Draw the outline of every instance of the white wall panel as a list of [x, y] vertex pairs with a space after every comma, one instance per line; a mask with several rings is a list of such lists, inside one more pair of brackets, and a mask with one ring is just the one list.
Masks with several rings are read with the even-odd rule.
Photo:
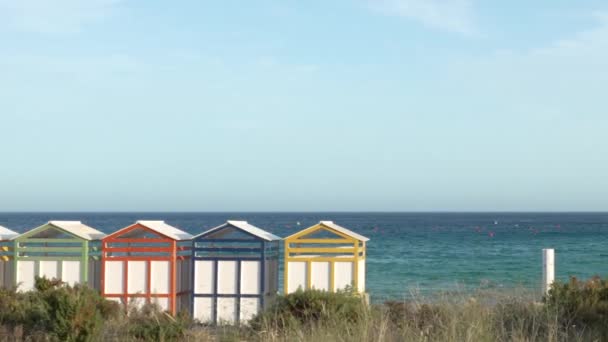
[[361, 292], [365, 292], [366, 268], [366, 261], [364, 258], [363, 260], [359, 260], [358, 277], [358, 291]]
[[231, 324], [236, 321], [236, 298], [217, 298], [217, 323], [226, 323]]
[[23, 260], [17, 260], [17, 284], [19, 284], [19, 290], [24, 291], [28, 291], [34, 289], [36, 270], [37, 265], [35, 261]]
[[195, 263], [195, 275], [194, 293], [201, 294], [210, 294], [213, 292], [214, 276], [214, 262], [210, 261], [196, 260]]
[[213, 320], [213, 298], [209, 298], [195, 297], [194, 300], [194, 318], [202, 323], [209, 322]]
[[261, 270], [259, 261], [241, 261], [241, 281], [241, 294], [259, 294], [261, 289], [260, 288], [260, 284]]
[[334, 282], [335, 290], [343, 289], [347, 286], [352, 286], [353, 282], [353, 262], [334, 262], [334, 277], [335, 275]]
[[46, 277], [48, 279], [59, 279], [59, 266], [60, 261], [52, 260], [42, 260], [37, 262], [39, 262], [39, 267], [38, 276], [42, 277]]
[[330, 262], [311, 262], [311, 286], [316, 289], [320, 290], [324, 290], [328, 291], [330, 286]]
[[287, 293], [291, 293], [296, 291], [300, 286], [302, 289], [306, 289], [307, 279], [307, 263], [302, 261], [303, 262], [297, 261], [289, 261], [288, 264], [288, 286]]
[[218, 294], [235, 294], [237, 287], [237, 261], [218, 261]]
[[246, 322], [251, 319], [255, 315], [256, 315], [259, 309], [260, 305], [260, 300], [257, 298], [240, 298], [240, 322]]
[[73, 285], [80, 282], [81, 272], [81, 261], [62, 261], [62, 266], [61, 277], [63, 281], [71, 285]]
[[128, 294], [142, 293], [146, 293], [147, 271], [147, 263], [144, 261], [128, 261]]
[[120, 294], [124, 293], [124, 281], [123, 277], [124, 273], [124, 261], [105, 261], [105, 269], [104, 292], [107, 294]]
[[169, 261], [151, 261], [151, 275], [150, 282], [151, 280], [150, 289], [151, 293], [169, 294], [170, 285], [170, 265]]

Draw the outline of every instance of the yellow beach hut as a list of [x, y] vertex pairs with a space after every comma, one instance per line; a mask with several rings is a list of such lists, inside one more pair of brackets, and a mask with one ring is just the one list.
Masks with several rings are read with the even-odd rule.
[[349, 287], [360, 293], [365, 293], [365, 273], [366, 243], [369, 239], [346, 228], [340, 226], [331, 221], [322, 221], [317, 224], [303, 230], [284, 239], [284, 293], [292, 293], [299, 289], [318, 289], [332, 292]]
[[1, 286], [6, 287], [11, 287], [13, 284], [12, 278], [13, 274], [13, 264], [9, 261], [12, 259], [11, 250], [11, 240], [19, 235], [19, 234], [0, 225], [0, 282]]

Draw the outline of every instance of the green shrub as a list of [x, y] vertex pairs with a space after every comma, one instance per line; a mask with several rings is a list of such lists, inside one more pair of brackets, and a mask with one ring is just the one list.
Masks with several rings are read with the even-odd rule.
[[48, 316], [52, 318], [47, 324], [46, 330], [52, 336], [61, 341], [89, 341], [95, 338], [100, 334], [104, 321], [119, 313], [118, 303], [112, 303], [107, 301], [95, 290], [83, 285], [78, 285], [73, 286], [65, 285], [56, 280], [48, 280], [44, 278], [37, 278], [35, 287], [44, 302], [48, 311]]
[[364, 300], [350, 289], [348, 289], [334, 293], [314, 289], [312, 290], [299, 290], [293, 293], [278, 297], [272, 307], [265, 311], [259, 314], [250, 321], [250, 325], [254, 331], [259, 331], [270, 325], [274, 327], [283, 328], [295, 325], [307, 326], [330, 321], [338, 321], [349, 324], [355, 324], [361, 321], [368, 313], [369, 309]]
[[554, 282], [548, 294], [544, 299], [549, 308], [553, 310], [557, 315], [561, 324], [570, 327], [574, 327], [578, 326], [596, 332], [604, 339], [608, 339], [608, 281], [596, 276], [586, 281], [579, 281], [576, 277], [571, 277], [568, 283]]
[[81, 285], [71, 286], [63, 284], [61, 281], [42, 278], [36, 278], [34, 291], [21, 293], [13, 289], [0, 289], [0, 324], [14, 331], [19, 328], [25, 338], [44, 335], [47, 340], [66, 341], [91, 341], [97, 339], [103, 327], [104, 321], [118, 314], [120, 310], [118, 304], [106, 301], [97, 291]]
[[186, 314], [181, 313], [175, 317], [163, 311], [155, 304], [146, 304], [140, 309], [134, 308], [129, 311], [127, 331], [128, 335], [137, 340], [146, 341], [179, 341], [183, 339], [186, 331], [190, 325], [190, 320]]

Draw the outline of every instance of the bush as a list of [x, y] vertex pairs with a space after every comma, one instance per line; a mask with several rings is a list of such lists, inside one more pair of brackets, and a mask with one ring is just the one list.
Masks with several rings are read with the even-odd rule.
[[544, 300], [548, 307], [556, 313], [562, 325], [568, 327], [574, 327], [578, 326], [595, 332], [601, 336], [603, 340], [608, 339], [608, 281], [596, 276], [586, 281], [579, 281], [576, 277], [571, 277], [568, 283], [555, 282]]
[[162, 311], [156, 304], [146, 304], [140, 309], [134, 308], [130, 310], [128, 319], [127, 334], [137, 340], [146, 341], [180, 341], [185, 335], [185, 330], [190, 326], [190, 321], [187, 315], [183, 314], [174, 317], [167, 313]]
[[23, 337], [46, 335], [46, 339], [61, 341], [90, 341], [96, 339], [100, 334], [105, 320], [117, 315], [120, 310], [118, 304], [106, 301], [97, 291], [81, 285], [72, 286], [66, 285], [57, 280], [49, 280], [45, 278], [36, 278], [34, 291], [22, 293], [12, 289], [0, 289], [0, 324], [8, 327], [14, 331], [19, 327], [23, 332]]
[[351, 324], [356, 324], [362, 320], [368, 313], [369, 309], [364, 300], [350, 289], [348, 289], [334, 293], [314, 289], [305, 291], [301, 290], [283, 296], [279, 296], [273, 306], [267, 310], [259, 314], [251, 320], [250, 325], [254, 330], [259, 331], [264, 329], [269, 325], [274, 327], [283, 328], [295, 325], [304, 326], [310, 326], [319, 323], [330, 321], [338, 321]]

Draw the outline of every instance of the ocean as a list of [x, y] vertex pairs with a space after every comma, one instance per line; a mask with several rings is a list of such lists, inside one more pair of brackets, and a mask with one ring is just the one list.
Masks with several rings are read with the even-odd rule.
[[50, 220], [79, 220], [106, 233], [113, 232], [138, 220], [161, 220], [193, 234], [197, 234], [231, 219], [246, 220], [283, 238], [322, 220], [330, 220], [370, 238], [367, 247], [367, 289], [373, 301], [405, 299], [413, 295], [430, 295], [436, 292], [463, 290], [524, 288], [539, 291], [542, 277], [542, 248], [555, 248], [556, 279], [566, 281], [570, 275], [585, 279], [594, 275], [608, 276], [608, 213], [311, 213], [0, 213], [0, 225], [19, 232], [36, 227]]

